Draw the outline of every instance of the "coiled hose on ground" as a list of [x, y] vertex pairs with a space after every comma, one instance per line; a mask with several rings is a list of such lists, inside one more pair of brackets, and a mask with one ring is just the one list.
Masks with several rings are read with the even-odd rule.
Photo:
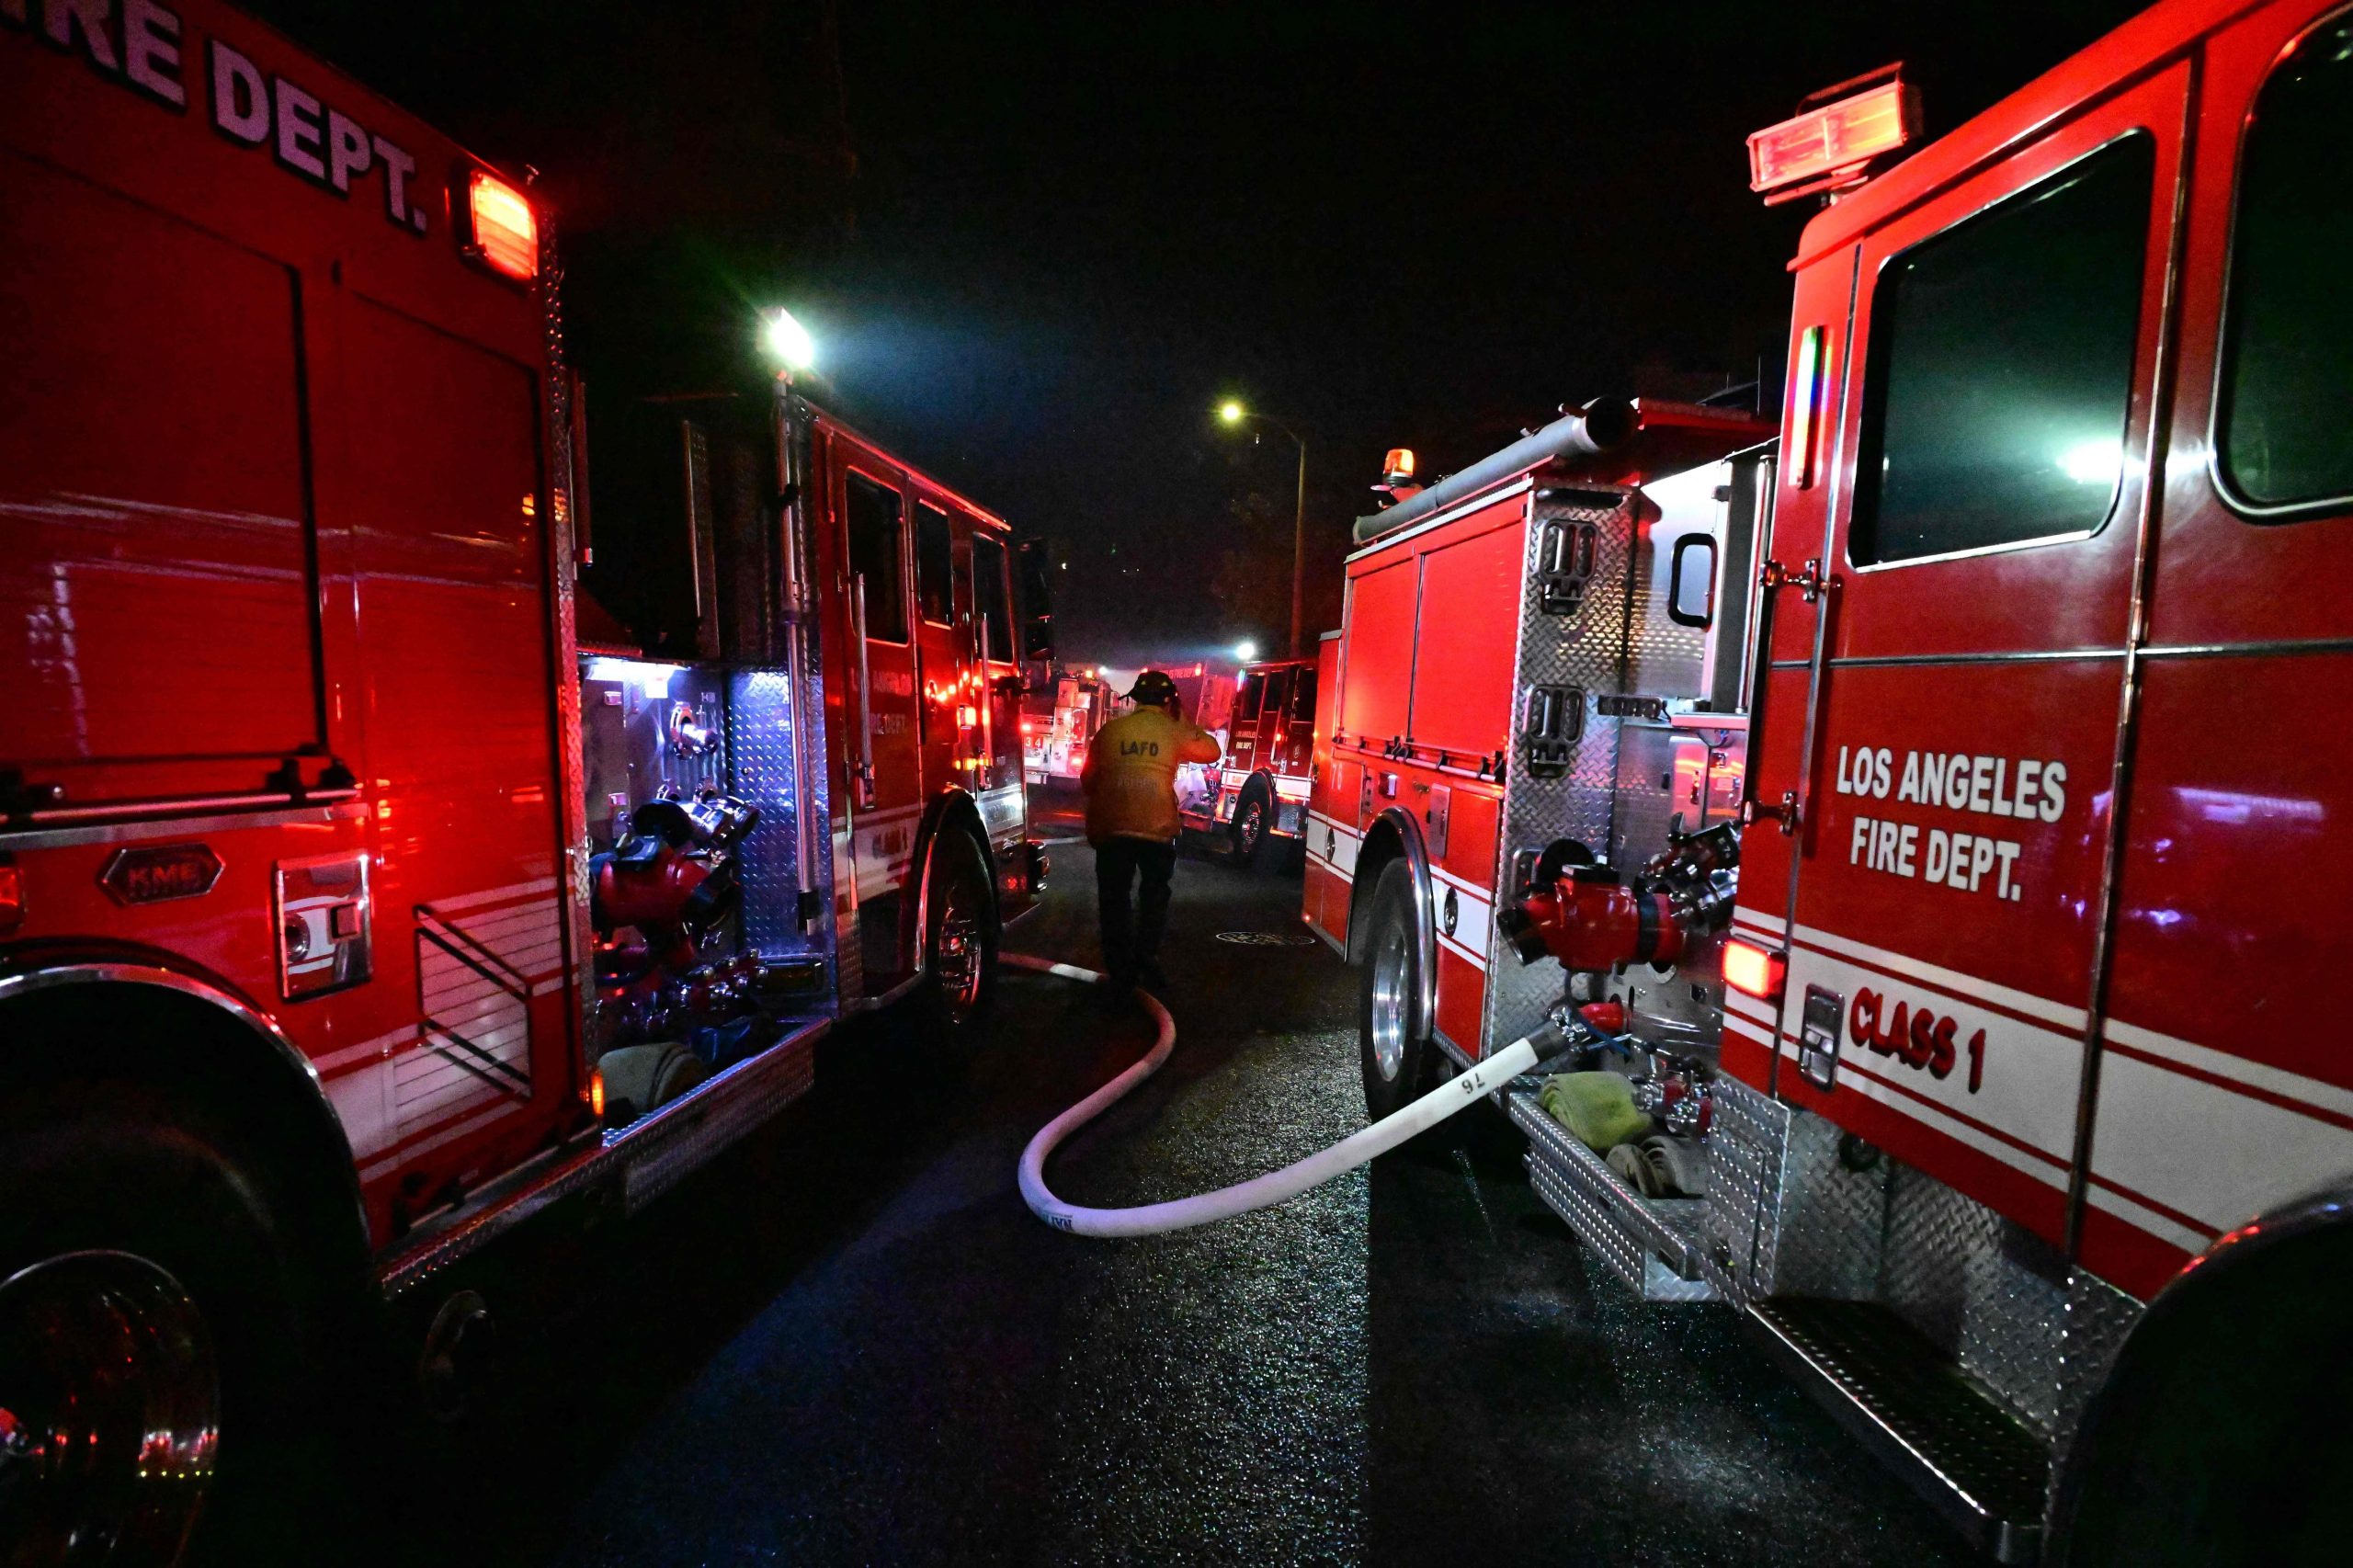
[[[1176, 1031], [1172, 1017], [1160, 1000], [1140, 990], [1133, 994], [1157, 1027], [1154, 1043], [1144, 1056], [1042, 1127], [1026, 1146], [1018, 1165], [1018, 1185], [1026, 1203], [1040, 1219], [1062, 1231], [1099, 1237], [1155, 1234], [1198, 1226], [1281, 1203], [1373, 1159], [1461, 1110], [1535, 1065], [1546, 1043], [1557, 1049], [1560, 1036], [1549, 1027], [1511, 1044], [1384, 1119], [1336, 1143], [1279, 1170], [1208, 1193], [1131, 1208], [1102, 1209], [1070, 1204], [1057, 1198], [1045, 1184], [1044, 1164], [1059, 1144], [1159, 1070], [1172, 1052]], [[1022, 954], [1004, 953], [1004, 963], [1085, 983], [1103, 983], [1105, 977], [1094, 971]]]

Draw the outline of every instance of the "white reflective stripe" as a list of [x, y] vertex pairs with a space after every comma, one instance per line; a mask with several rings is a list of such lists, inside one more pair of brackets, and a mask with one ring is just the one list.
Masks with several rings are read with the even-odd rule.
[[1436, 933], [1438, 943], [1483, 973], [1488, 969], [1484, 958], [1452, 938], [1448, 937], [1442, 930]]
[[2353, 1116], [2353, 1091], [2327, 1083], [2111, 1018], [2102, 1026], [2104, 1038], [2120, 1046], [2146, 1052], [2221, 1077], [2238, 1080], [2251, 1087], [2292, 1099], [2303, 1100], [2339, 1115]]
[[1311, 788], [1308, 780], [1279, 777], [1275, 779], [1276, 794], [1282, 800], [1292, 801], [1303, 801], [1309, 798]]
[[1839, 953], [1972, 997], [2072, 1028], [2080, 1034], [2088, 1020], [2086, 1011], [1904, 955], [1801, 924], [1794, 928], [1798, 939], [1835, 953]]
[[[1352, 881], [1363, 835], [1322, 813], [1310, 811], [1309, 822], [1328, 831], [1327, 842], [1331, 852], [1319, 858], [1338, 876]], [[1310, 854], [1315, 854], [1315, 835], [1312, 831], [1307, 836]]]
[[[1853, 1049], [1850, 1042], [1843, 1047], [1836, 1082], [1837, 1090], [1854, 1092], [2063, 1192], [2067, 1185], [2067, 1168], [2040, 1159], [1950, 1116], [1900, 1093], [1861, 1071], [1854, 1071], [1847, 1051]], [[1861, 1060], [1870, 1062], [1872, 1070], [1892, 1076], [1886, 1064], [1891, 1060], [1866, 1055]], [[1799, 1055], [1794, 1042], [1784, 1035], [1780, 1048], [1782, 1055], [1794, 1062]], [[1909, 1072], [1898, 1065], [1893, 1072]]]
[[1726, 1016], [1722, 1021], [1725, 1028], [1770, 1049], [1775, 1046], [1775, 1036], [1771, 1028], [1760, 1028], [1737, 1016]]
[[2203, 1251], [2213, 1237], [2187, 1228], [2121, 1194], [2102, 1187], [2095, 1183], [2087, 1187], [2087, 1200], [2091, 1206], [2114, 1216], [2185, 1252], [2194, 1254]]
[[[1840, 996], [1840, 1081], [1847, 1079], [1846, 1063], [1853, 1061], [1957, 1115], [1968, 1117], [2067, 1164], [2073, 1157], [2075, 1115], [2083, 1057], [2080, 1039], [1976, 1006], [1966, 995], [1922, 994], [1919, 990], [1809, 949], [1791, 951], [1786, 994], [1802, 997], [1809, 984], [1819, 984]], [[1890, 1030], [1896, 1005], [1908, 1003], [1907, 1016], [1926, 1005], [1939, 1017], [1955, 1020], [1953, 1066], [1943, 1079], [1853, 1042], [1852, 1012], [1858, 990], [1868, 987], [1881, 995], [1877, 1028]], [[1968, 1043], [1981, 1028], [1985, 1036], [1981, 1088], [1971, 1093]]]
[[1472, 881], [1435, 864], [1430, 869], [1434, 880], [1446, 883], [1473, 896], [1492, 903], [1495, 896], [1495, 890], [1485, 885]]
[[1481, 892], [1466, 890], [1452, 879], [1443, 882], [1434, 882], [1431, 893], [1432, 929], [1447, 940], [1446, 903], [1449, 895], [1455, 900], [1456, 918], [1450, 941], [1464, 956], [1472, 958], [1483, 970], [1486, 968], [1493, 927], [1493, 903]]
[[536, 880], [447, 898], [433, 898], [427, 901], [436, 912], [454, 911], [534, 893], [553, 892], [557, 884], [553, 876]]
[[[389, 1147], [398, 1137], [398, 1118], [393, 1096], [394, 1076], [389, 1062], [380, 1062], [325, 1082], [325, 1092], [342, 1125], [355, 1160], [364, 1162]], [[404, 1035], [414, 1039], [414, 1026]]]
[[1768, 1004], [1726, 986], [1723, 993], [1724, 1005], [1732, 1011], [1756, 1021], [1770, 1029], [1778, 1024], [1777, 1012]]
[[1732, 923], [1736, 926], [1747, 925], [1777, 937], [1786, 929], [1785, 922], [1781, 918], [1743, 906], [1735, 908]]
[[2279, 1203], [2342, 1181], [2353, 1166], [2353, 1131], [2133, 1057], [2109, 1053], [2102, 1063], [2093, 1159], [2094, 1177], [2109, 1180], [2221, 1232], [2232, 1228]]
[[361, 1169], [359, 1175], [363, 1183], [397, 1169], [433, 1149], [524, 1108], [528, 1101], [509, 1100], [484, 1112]]

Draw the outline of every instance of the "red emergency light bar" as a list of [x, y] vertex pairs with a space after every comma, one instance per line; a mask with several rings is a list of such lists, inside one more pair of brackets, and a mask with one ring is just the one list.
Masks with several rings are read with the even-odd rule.
[[1917, 136], [1922, 123], [1917, 88], [1892, 76], [1864, 90], [1826, 103], [1751, 135], [1747, 140], [1754, 191], [1767, 194], [1768, 205], [1859, 182], [1870, 161], [1903, 147]]
[[466, 253], [506, 277], [528, 282], [538, 271], [538, 243], [536, 217], [528, 199], [518, 190], [477, 169], [469, 173], [467, 197], [468, 239]]

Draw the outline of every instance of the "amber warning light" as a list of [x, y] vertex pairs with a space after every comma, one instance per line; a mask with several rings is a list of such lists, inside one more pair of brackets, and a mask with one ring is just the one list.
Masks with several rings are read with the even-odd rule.
[[[1918, 89], [1893, 76], [1892, 69], [1874, 85], [1811, 107], [1791, 119], [1752, 134], [1747, 140], [1754, 191], [1767, 195], [1768, 205], [1859, 183], [1871, 161], [1903, 147], [1918, 136], [1921, 121]], [[1822, 97], [1843, 92], [1856, 82], [1827, 89]]]
[[470, 233], [467, 253], [501, 274], [522, 281], [535, 277], [539, 264], [536, 217], [528, 200], [517, 189], [479, 170], [469, 175], [467, 207]]
[[1786, 972], [1786, 956], [1780, 952], [1762, 948], [1738, 938], [1728, 939], [1722, 950], [1722, 971], [1726, 984], [1733, 990], [1764, 1001], [1777, 1001], [1781, 994]]

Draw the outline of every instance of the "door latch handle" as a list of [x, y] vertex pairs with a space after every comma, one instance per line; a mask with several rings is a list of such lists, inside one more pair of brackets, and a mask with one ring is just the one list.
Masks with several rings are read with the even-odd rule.
[[1799, 824], [1801, 813], [1797, 794], [1793, 791], [1784, 791], [1778, 805], [1767, 805], [1754, 799], [1743, 801], [1737, 819], [1744, 827], [1764, 819], [1773, 820], [1785, 836], [1793, 835]]
[[1817, 602], [1831, 585], [1819, 559], [1808, 559], [1801, 571], [1793, 573], [1783, 563], [1768, 559], [1759, 567], [1758, 579], [1760, 587], [1768, 592], [1787, 587], [1796, 587], [1804, 601], [1810, 604]]

